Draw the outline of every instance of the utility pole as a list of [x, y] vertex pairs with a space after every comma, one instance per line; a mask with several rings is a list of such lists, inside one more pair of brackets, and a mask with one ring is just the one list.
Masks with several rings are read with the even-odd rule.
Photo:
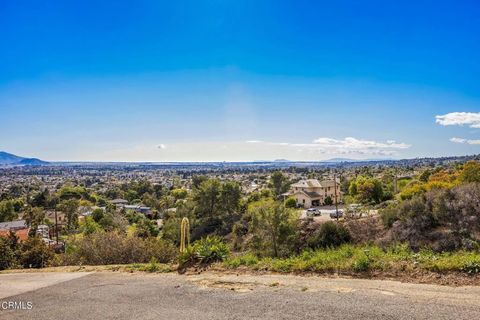
[[336, 178], [336, 174], [334, 171], [334, 181], [335, 197], [335, 202], [336, 214], [337, 224], [339, 220], [338, 208], [337, 195], [337, 187]]
[[55, 221], [55, 230], [56, 242], [57, 246], [59, 241], [57, 240], [59, 239], [58, 236], [58, 224], [57, 215], [57, 211], [58, 210], [54, 209]]
[[397, 169], [395, 166], [394, 171], [394, 195], [396, 195], [397, 191]]

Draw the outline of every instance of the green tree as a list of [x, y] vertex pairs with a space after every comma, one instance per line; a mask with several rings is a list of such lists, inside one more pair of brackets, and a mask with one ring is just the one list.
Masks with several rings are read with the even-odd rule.
[[197, 205], [197, 212], [199, 217], [206, 218], [218, 217], [221, 208], [220, 201], [221, 183], [216, 179], [210, 179], [203, 182], [195, 189], [194, 196], [194, 200]]
[[419, 177], [419, 179], [420, 181], [425, 183], [428, 182], [429, 178], [433, 173], [434, 172], [430, 169], [427, 169], [422, 172], [422, 173]]
[[172, 196], [176, 198], [174, 199], [185, 199], [187, 196], [188, 195], [187, 190], [186, 190], [182, 188], [178, 188], [180, 189], [175, 189], [171, 191]]
[[463, 168], [460, 173], [459, 178], [460, 182], [465, 183], [480, 182], [480, 163], [476, 161], [468, 161], [463, 167]]
[[327, 205], [333, 205], [334, 202], [330, 196], [327, 196], [324, 201], [324, 204]]
[[30, 233], [30, 235], [35, 235], [37, 229], [39, 225], [43, 224], [45, 219], [45, 211], [41, 208], [37, 207], [31, 208], [33, 207], [29, 207], [25, 212], [23, 216], [23, 220], [24, 218], [26, 222], [31, 228]]
[[8, 269], [9, 268], [13, 266], [15, 262], [15, 256], [14, 252], [10, 247], [6, 239], [0, 237], [0, 270]]
[[78, 215], [77, 211], [79, 206], [79, 201], [76, 199], [68, 199], [70, 200], [65, 200], [61, 201], [59, 205], [58, 204], [57, 209], [65, 214], [67, 224], [66, 226], [67, 230], [72, 231], [78, 227]]
[[94, 221], [98, 223], [104, 216], [104, 210], [100, 208], [97, 208], [92, 211], [92, 217]]
[[381, 182], [377, 179], [369, 177], [360, 176], [354, 181], [350, 185], [349, 189], [350, 195], [355, 197], [359, 201], [362, 203], [379, 203], [382, 201], [384, 193], [383, 192], [383, 187]]
[[47, 188], [45, 188], [45, 189], [41, 191], [34, 195], [30, 202], [30, 204], [34, 207], [47, 207], [50, 198], [50, 194]]
[[92, 234], [101, 230], [102, 230], [101, 226], [91, 217], [87, 216], [81, 223], [80, 221], [79, 228], [80, 232], [81, 232], [86, 235]]
[[9, 221], [11, 221], [17, 218], [18, 218], [18, 214], [15, 210], [14, 203], [12, 200], [2, 200], [4, 201], [0, 201], [0, 222]]
[[288, 197], [285, 201], [285, 207], [288, 208], [295, 208], [297, 204], [296, 199], [292, 197]]
[[271, 177], [271, 181], [272, 189], [275, 195], [275, 196], [279, 197], [281, 194], [285, 193], [288, 189], [288, 181], [285, 175], [280, 171], [276, 171], [272, 173]]
[[203, 175], [196, 175], [192, 177], [192, 185], [193, 189], [200, 187], [200, 185], [204, 182], [208, 180], [208, 177]]
[[239, 184], [235, 182], [226, 182], [222, 184], [219, 197], [221, 209], [224, 213], [229, 214], [233, 214], [231, 213], [237, 212], [240, 205], [241, 194], [241, 190]]
[[252, 244], [254, 249], [261, 252], [265, 252], [276, 257], [282, 254], [288, 254], [296, 242], [297, 233], [296, 229], [298, 218], [294, 210], [287, 208], [282, 204], [270, 200], [264, 200], [250, 205], [248, 211], [251, 216], [251, 220], [249, 228], [249, 232], [253, 235]]
[[21, 248], [20, 261], [21, 265], [25, 268], [41, 268], [47, 266], [49, 262], [53, 257], [53, 250], [46, 245], [43, 240], [38, 237], [29, 237], [26, 241], [22, 243]]
[[156, 224], [152, 221], [146, 218], [143, 218], [138, 221], [135, 225], [135, 235], [141, 238], [155, 237], [159, 234], [159, 230]]

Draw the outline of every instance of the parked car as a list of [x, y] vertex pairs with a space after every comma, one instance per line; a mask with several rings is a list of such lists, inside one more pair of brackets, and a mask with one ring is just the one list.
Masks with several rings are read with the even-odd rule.
[[342, 210], [338, 210], [338, 215], [337, 217], [337, 212], [333, 211], [335, 212], [330, 213], [330, 218], [335, 219], [343, 217], [343, 212]]
[[321, 214], [320, 210], [319, 210], [315, 208], [308, 208], [306, 212], [307, 216], [317, 216], [321, 215]]

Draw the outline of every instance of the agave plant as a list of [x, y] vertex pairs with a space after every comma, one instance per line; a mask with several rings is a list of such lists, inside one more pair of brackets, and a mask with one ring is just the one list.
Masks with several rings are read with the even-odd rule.
[[194, 251], [197, 258], [201, 263], [209, 263], [218, 261], [222, 261], [227, 258], [230, 253], [228, 246], [222, 241], [220, 237], [216, 236], [209, 236], [201, 239], [194, 244]]

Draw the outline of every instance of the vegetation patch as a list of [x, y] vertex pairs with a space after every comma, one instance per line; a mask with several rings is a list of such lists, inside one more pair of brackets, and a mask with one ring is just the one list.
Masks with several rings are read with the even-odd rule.
[[480, 256], [479, 252], [459, 251], [452, 253], [436, 253], [430, 250], [423, 250], [416, 253], [410, 250], [406, 244], [393, 246], [387, 249], [383, 249], [377, 246], [357, 246], [349, 244], [345, 244], [339, 247], [313, 250], [307, 250], [298, 255], [286, 258], [258, 258], [250, 253], [229, 258], [223, 263], [224, 268], [235, 269], [243, 266], [253, 270], [261, 270], [285, 273], [295, 272], [340, 273], [361, 273], [378, 271], [387, 272], [402, 272], [429, 271], [440, 273], [451, 272], [459, 272], [471, 274], [477, 274], [480, 270]]

